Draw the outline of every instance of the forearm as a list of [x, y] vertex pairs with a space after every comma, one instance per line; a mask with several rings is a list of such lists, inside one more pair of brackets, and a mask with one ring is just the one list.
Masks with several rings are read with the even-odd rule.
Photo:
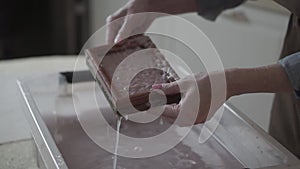
[[228, 98], [232, 96], [249, 93], [276, 93], [285, 92], [292, 93], [293, 89], [288, 78], [286, 73], [282, 67], [278, 63], [273, 65], [266, 66], [254, 68], [232, 69], [226, 70], [226, 74], [227, 88]]

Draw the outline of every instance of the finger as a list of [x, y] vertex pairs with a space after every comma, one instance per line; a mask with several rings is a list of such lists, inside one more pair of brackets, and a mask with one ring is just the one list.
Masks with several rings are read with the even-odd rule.
[[133, 19], [131, 16], [126, 16], [126, 17], [123, 24], [119, 30], [114, 41], [116, 43], [128, 37], [129, 36], [134, 35], [131, 33], [134, 26]]
[[143, 34], [150, 25], [152, 21], [150, 20], [149, 19], [146, 15], [140, 14], [130, 13], [132, 14], [127, 15], [124, 21], [124, 23], [120, 29], [116, 37], [115, 42], [118, 42], [130, 36], [132, 36], [138, 34]]
[[162, 115], [166, 117], [167, 117], [171, 118], [176, 119], [180, 111], [180, 104], [173, 104], [171, 105], [165, 105], [164, 107], [164, 111]]
[[107, 27], [106, 40], [108, 44], [113, 44], [116, 36], [124, 22], [124, 18], [121, 18], [127, 15], [127, 8], [121, 8], [116, 12], [108, 17], [107, 17], [106, 21]]
[[152, 85], [152, 88], [155, 89], [160, 89], [160, 90], [164, 91], [165, 94], [168, 95], [180, 93], [180, 91], [179, 84], [177, 84], [181, 82], [177, 81], [176, 82], [164, 83], [160, 84], [156, 84]]

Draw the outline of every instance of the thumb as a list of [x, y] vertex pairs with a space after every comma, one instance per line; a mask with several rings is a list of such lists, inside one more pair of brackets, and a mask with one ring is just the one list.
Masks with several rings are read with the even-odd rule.
[[151, 20], [145, 15], [139, 14], [130, 14], [126, 16], [125, 20], [116, 37], [115, 42], [118, 42], [130, 36], [132, 36], [138, 34], [143, 34], [151, 24]]
[[154, 89], [159, 89], [163, 91], [165, 91], [163, 92], [167, 95], [170, 95], [180, 93], [180, 89], [178, 83], [179, 82], [171, 82], [169, 83], [156, 84], [152, 85], [153, 90]]
[[107, 16], [106, 23], [107, 27], [106, 38], [106, 42], [109, 44], [113, 44], [119, 30], [123, 24], [125, 16], [126, 16], [127, 12], [127, 8], [121, 8], [116, 12], [108, 17]]
[[118, 33], [115, 38], [115, 43], [116, 43], [126, 38], [131, 35], [131, 34], [133, 27], [131, 23], [131, 18], [128, 14], [125, 18], [124, 22], [120, 29], [119, 29]]

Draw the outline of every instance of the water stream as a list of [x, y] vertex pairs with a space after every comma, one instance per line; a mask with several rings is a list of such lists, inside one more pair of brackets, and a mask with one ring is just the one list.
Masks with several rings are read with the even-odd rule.
[[120, 133], [119, 135], [121, 123], [122, 119], [122, 117], [118, 117], [117, 122], [117, 129], [116, 140], [114, 154], [113, 169], [117, 169], [117, 164], [118, 154], [117, 156], [118, 152], [119, 138]]

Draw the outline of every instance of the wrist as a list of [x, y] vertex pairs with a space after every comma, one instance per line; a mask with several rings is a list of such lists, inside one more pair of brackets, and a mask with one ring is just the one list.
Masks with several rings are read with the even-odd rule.
[[230, 69], [226, 69], [225, 72], [226, 77], [227, 93], [227, 99], [228, 99], [233, 96], [236, 96], [242, 94], [241, 87], [245, 85], [242, 84], [244, 83], [239, 76], [239, 74], [240, 70], [237, 68], [234, 68]]

